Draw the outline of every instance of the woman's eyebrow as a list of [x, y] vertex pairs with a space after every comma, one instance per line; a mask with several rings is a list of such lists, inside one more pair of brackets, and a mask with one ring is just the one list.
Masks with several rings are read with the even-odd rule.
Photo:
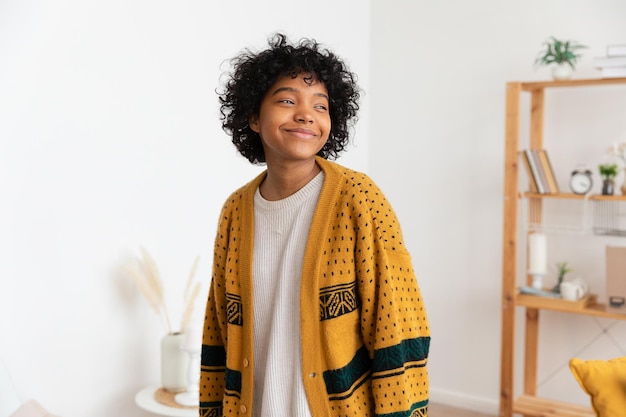
[[[272, 94], [272, 96], [277, 94], [281, 92], [291, 92], [298, 93], [299, 91], [298, 89], [291, 87], [278, 87]], [[314, 95], [319, 97], [324, 98], [328, 101], [329, 101], [329, 96], [323, 93], [314, 93]]]
[[275, 95], [281, 92], [298, 92], [298, 90], [294, 88], [290, 87], [279, 87], [271, 94], [274, 95]]

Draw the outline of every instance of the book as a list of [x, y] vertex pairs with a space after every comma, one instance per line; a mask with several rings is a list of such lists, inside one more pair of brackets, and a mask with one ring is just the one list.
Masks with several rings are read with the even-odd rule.
[[536, 182], [535, 177], [532, 172], [528, 158], [525, 152], [523, 151], [519, 151], [518, 153], [521, 160], [522, 160], [523, 164], [526, 168], [527, 178], [528, 176], [529, 191], [533, 193], [539, 193]]
[[526, 159], [530, 168], [531, 175], [534, 180], [538, 193], [542, 194], [546, 194], [548, 191], [546, 182], [541, 172], [541, 168], [538, 160], [535, 153], [529, 149], [523, 151]]
[[593, 59], [593, 63], [594, 67], [598, 68], [617, 67], [622, 67], [626, 66], [626, 56], [610, 56], [606, 57], [597, 57]]
[[626, 77], [626, 66], [621, 66], [623, 67], [605, 67], [601, 69], [602, 78], [619, 78]]
[[526, 169], [529, 181], [529, 191], [541, 194], [555, 194], [560, 192], [548, 153], [545, 149], [527, 149], [518, 152]]
[[553, 292], [554, 291], [541, 290], [528, 286], [523, 286], [519, 288], [519, 293], [522, 294], [534, 295], [552, 298], [561, 298], [560, 294]]
[[553, 169], [547, 152], [545, 149], [541, 149], [535, 151], [537, 155], [540, 165], [547, 182], [549, 193], [554, 194], [559, 193], [559, 189]]
[[626, 56], [626, 44], [615, 44], [611, 45], [607, 45], [607, 56], [610, 57], [622, 56]]
[[529, 149], [529, 157], [532, 165], [534, 164], [536, 167], [538, 188], [542, 194], [551, 194], [547, 178], [539, 159], [537, 152], [538, 151], [534, 149]]

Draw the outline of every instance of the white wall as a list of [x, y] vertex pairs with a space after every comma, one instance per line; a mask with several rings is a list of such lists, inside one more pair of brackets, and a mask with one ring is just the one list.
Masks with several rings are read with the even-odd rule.
[[[531, 64], [542, 41], [551, 34], [580, 40], [590, 46], [576, 76], [597, 77], [590, 61], [609, 43], [626, 41], [626, 5], [619, 1], [499, 1], [326, 1], [305, 8], [284, 0], [268, 2], [64, 1], [0, 1], [0, 188], [3, 202], [0, 206], [0, 356], [8, 366], [23, 399], [34, 397], [60, 416], [146, 416], [132, 403], [135, 391], [158, 380], [158, 343], [164, 329], [119, 268], [142, 244], [150, 250], [161, 268], [173, 317], [180, 308], [181, 290], [194, 257], [202, 256], [198, 275], [208, 287], [212, 243], [219, 207], [228, 193], [260, 170], [238, 157], [219, 125], [215, 95], [221, 63], [246, 46], [261, 46], [272, 31], [283, 29], [291, 36], [314, 36], [346, 58], [366, 91], [355, 146], [339, 162], [369, 172], [384, 190], [398, 212], [427, 304], [433, 332], [431, 364], [432, 398], [480, 410], [495, 411], [498, 398], [500, 326], [501, 215], [505, 81], [547, 79], [547, 70], [534, 71]], [[594, 166], [607, 145], [626, 129], [614, 110], [625, 108], [624, 92], [577, 92], [548, 96], [547, 134], [569, 151], [551, 154], [562, 188], [573, 165], [582, 161]], [[615, 324], [606, 335], [600, 329], [613, 323], [545, 313], [541, 337], [560, 334], [541, 349], [540, 392], [586, 403], [564, 365], [564, 356], [606, 357], [624, 354], [623, 323]], [[601, 246], [594, 240], [584, 262], [572, 256], [572, 265], [601, 292]], [[551, 250], [550, 263], [567, 255]], [[584, 122], [591, 112], [597, 118], [591, 128]]]
[[[533, 61], [544, 40], [550, 35], [577, 40], [589, 46], [575, 76], [581, 78], [600, 76], [592, 66], [592, 57], [603, 55], [606, 44], [626, 42], [626, 3], [619, 1], [476, 1], [450, 0], [435, 2], [406, 0], [390, 2], [372, 1], [372, 10], [371, 171], [395, 207], [401, 219], [407, 243], [412, 252], [429, 313], [433, 335], [430, 363], [432, 399], [495, 413], [499, 396], [501, 261], [505, 82], [517, 80], [542, 80], [550, 78], [547, 69], [534, 70]], [[567, 190], [568, 175], [578, 162], [587, 163], [594, 171], [607, 146], [619, 139], [626, 140], [626, 86], [614, 89], [564, 91], [546, 93], [546, 139], [561, 188]], [[567, 361], [571, 356], [605, 359], [626, 354], [625, 323], [544, 312], [542, 320], [539, 379], [539, 394], [586, 404], [590, 403], [567, 369]], [[593, 291], [603, 294], [603, 252], [606, 241], [575, 236], [550, 236], [549, 264], [565, 260], [576, 269], [574, 274], [589, 280]], [[605, 335], [602, 329], [614, 325]], [[524, 338], [518, 337], [518, 350]], [[518, 395], [521, 380], [517, 377]]]
[[[228, 194], [262, 170], [239, 157], [220, 127], [216, 94], [222, 62], [246, 47], [265, 46], [268, 35], [282, 29], [293, 38], [314, 37], [340, 54], [360, 77], [361, 86], [369, 91], [369, 5], [357, 0], [342, 2], [323, 0], [310, 7], [283, 0], [268, 2], [246, 1], [71, 1], [4, 0], [0, 4], [0, 254], [0, 356], [7, 365], [22, 399], [35, 398], [54, 413], [63, 416], [146, 416], [133, 403], [134, 394], [142, 387], [159, 381], [158, 345], [165, 329], [119, 267], [143, 245], [151, 252], [160, 268], [173, 321], [179, 322], [184, 284], [195, 256], [202, 256], [197, 275], [204, 284], [196, 312], [202, 318], [210, 274], [212, 247], [219, 208]], [[357, 130], [356, 146], [340, 161], [365, 171], [369, 136], [364, 122]], [[367, 120], [367, 96], [362, 117]]]

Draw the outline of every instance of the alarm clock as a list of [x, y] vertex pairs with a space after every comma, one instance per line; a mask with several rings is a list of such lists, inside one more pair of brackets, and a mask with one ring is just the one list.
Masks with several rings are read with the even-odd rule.
[[577, 169], [572, 172], [570, 177], [569, 186], [571, 190], [574, 194], [583, 195], [588, 193], [591, 189], [593, 184], [592, 177], [592, 172], [587, 169]]

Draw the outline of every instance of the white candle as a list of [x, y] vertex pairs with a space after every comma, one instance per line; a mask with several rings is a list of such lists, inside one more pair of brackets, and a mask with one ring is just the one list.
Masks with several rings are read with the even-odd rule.
[[533, 233], [529, 235], [528, 242], [528, 265], [529, 267], [528, 272], [531, 274], [539, 274], [544, 275], [547, 271], [547, 242], [546, 235], [542, 233]]

